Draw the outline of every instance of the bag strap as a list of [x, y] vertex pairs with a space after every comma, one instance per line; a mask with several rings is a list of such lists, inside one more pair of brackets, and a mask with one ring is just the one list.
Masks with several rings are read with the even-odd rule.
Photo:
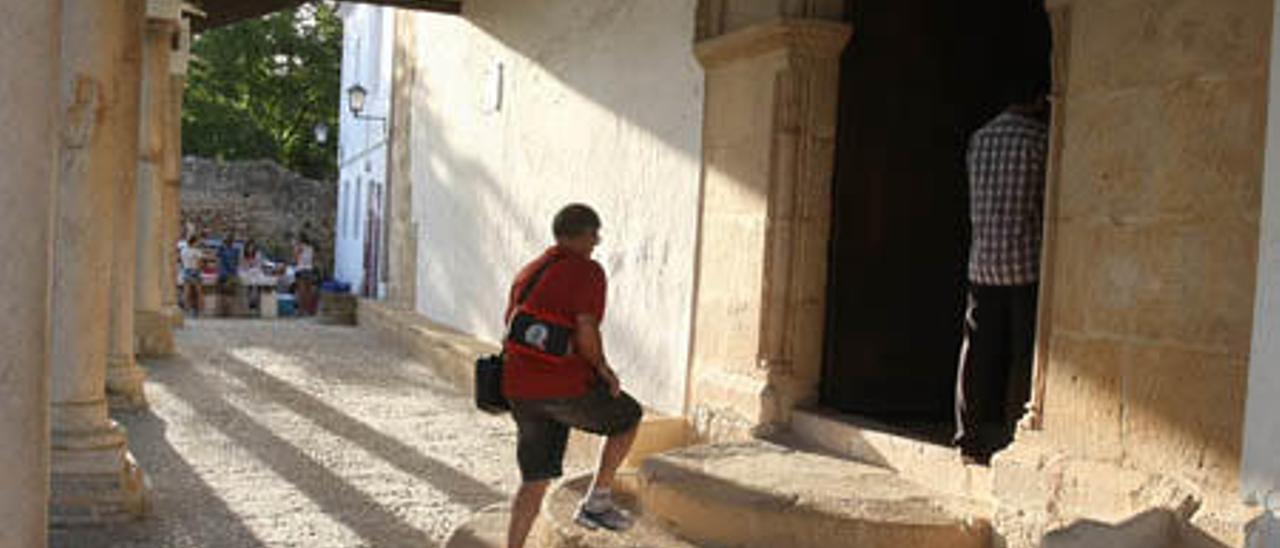
[[556, 255], [552, 255], [544, 264], [540, 266], [523, 288], [515, 303], [518, 308], [528, 298], [532, 291], [552, 264], [556, 262], [560, 257]]

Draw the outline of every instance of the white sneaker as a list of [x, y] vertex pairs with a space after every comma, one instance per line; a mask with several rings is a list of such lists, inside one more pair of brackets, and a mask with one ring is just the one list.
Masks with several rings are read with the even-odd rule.
[[574, 518], [575, 523], [592, 530], [603, 528], [617, 532], [627, 531], [633, 524], [633, 519], [623, 511], [612, 505], [601, 511], [589, 511], [585, 503], [580, 504]]

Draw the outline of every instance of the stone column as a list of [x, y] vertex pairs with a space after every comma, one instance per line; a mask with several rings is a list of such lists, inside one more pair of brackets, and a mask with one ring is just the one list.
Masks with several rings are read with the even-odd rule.
[[128, 73], [130, 30], [138, 28], [132, 19], [142, 16], [135, 0], [65, 0], [63, 18], [61, 171], [58, 184], [53, 309], [51, 434], [52, 456], [50, 522], [54, 524], [94, 523], [131, 518], [145, 512], [145, 488], [142, 474], [129, 453], [124, 432], [109, 418], [105, 392], [109, 307], [113, 230], [113, 205], [123, 176], [130, 168], [132, 145], [125, 143], [138, 119], [122, 104], [134, 99], [123, 95], [134, 85], [124, 81]]
[[[181, 115], [186, 79], [185, 72], [176, 72], [178, 67], [174, 66], [170, 78], [163, 166], [161, 254], [162, 268], [161, 282], [162, 310], [173, 327], [182, 327], [184, 315], [177, 305], [176, 266], [176, 243], [180, 235], [180, 201], [182, 168], [181, 125]], [[174, 55], [175, 66], [178, 55]]]
[[[162, 271], [160, 280], [162, 301], [162, 312], [172, 328], [180, 328], [184, 326], [184, 314], [178, 304], [176, 241], [181, 237], [180, 216], [180, 167], [179, 174], [177, 178], [166, 180], [162, 190], [162, 222], [163, 230], [161, 240]], [[180, 146], [174, 146], [174, 154], [180, 154]], [[177, 132], [171, 131], [170, 141], [181, 138], [171, 135]]]
[[0, 78], [0, 142], [0, 234], [0, 256], [11, 258], [0, 265], [0, 333], [4, 333], [5, 347], [0, 356], [0, 463], [6, 471], [0, 487], [0, 547], [45, 546], [49, 468], [49, 307], [52, 248], [52, 219], [56, 174], [56, 116], [59, 74], [60, 1], [36, 0], [11, 4], [0, 19], [0, 64], [11, 77]]
[[137, 215], [137, 252], [135, 286], [135, 316], [136, 350], [139, 357], [161, 357], [171, 355], [175, 352], [171, 323], [163, 309], [162, 283], [171, 281], [161, 279], [164, 274], [164, 255], [162, 245], [166, 245], [163, 220], [165, 144], [168, 136], [166, 130], [169, 117], [169, 68], [171, 43], [175, 30], [174, 19], [149, 18], [145, 34], [141, 126], [138, 172]]
[[[110, 405], [113, 409], [138, 409], [147, 407], [142, 385], [146, 375], [136, 362], [134, 340], [134, 295], [135, 291], [137, 162], [128, 161], [121, 167], [114, 203], [114, 236], [112, 244], [112, 264], [110, 280], [110, 328], [106, 389]], [[122, 34], [125, 40], [124, 59], [120, 66], [118, 83], [120, 116], [135, 121], [119, 131], [122, 139], [119, 145], [123, 156], [131, 159], [137, 156], [138, 145], [142, 62], [142, 44], [145, 2], [141, 0], [125, 0], [124, 4], [130, 14], [126, 19]]]
[[177, 259], [179, 193], [182, 186], [182, 160], [179, 156], [182, 152], [180, 129], [182, 110], [182, 78], [169, 78], [169, 98], [165, 103], [165, 122], [164, 159], [160, 161], [160, 178], [163, 183], [160, 188], [160, 242], [160, 310], [173, 329], [183, 325], [183, 313], [178, 308]]
[[830, 188], [833, 170], [840, 55], [851, 33], [848, 25], [826, 21], [785, 19], [750, 26], [698, 43], [695, 50], [706, 71], [706, 109], [704, 115], [704, 166], [690, 399], [690, 410], [701, 435], [710, 438], [738, 437], [752, 430], [760, 434], [786, 422], [796, 402], [816, 399], [822, 355], [830, 213]]
[[393, 66], [388, 153], [388, 180], [389, 204], [388, 211], [389, 225], [387, 245], [389, 265], [388, 302], [394, 306], [411, 310], [416, 307], [417, 249], [417, 224], [412, 217], [412, 103], [413, 99], [416, 38], [411, 17], [396, 10], [392, 16], [394, 33]]
[[[161, 243], [162, 265], [161, 284], [162, 312], [172, 328], [180, 328], [184, 326], [184, 315], [178, 304], [176, 241], [181, 237], [180, 216], [180, 187], [181, 181], [180, 176], [176, 179], [167, 180], [162, 191], [162, 208], [163, 234]], [[180, 153], [180, 147], [175, 147], [175, 153]]]

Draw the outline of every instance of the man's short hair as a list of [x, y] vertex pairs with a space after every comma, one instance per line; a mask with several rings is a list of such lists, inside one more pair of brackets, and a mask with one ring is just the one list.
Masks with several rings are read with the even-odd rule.
[[565, 206], [557, 213], [553, 221], [553, 234], [557, 239], [577, 237], [598, 230], [602, 224], [596, 212], [587, 205], [576, 203]]

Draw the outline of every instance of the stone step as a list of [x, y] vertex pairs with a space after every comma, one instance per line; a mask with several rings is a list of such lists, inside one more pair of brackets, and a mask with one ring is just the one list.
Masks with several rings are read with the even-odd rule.
[[991, 545], [992, 532], [985, 507], [976, 502], [935, 492], [905, 479], [887, 469], [838, 458], [799, 451], [763, 441], [695, 446], [651, 457], [640, 467], [638, 493], [641, 503], [650, 514], [696, 544], [734, 547], [856, 548], [985, 548]]
[[[690, 437], [686, 420], [682, 417], [674, 417], [661, 415], [651, 410], [646, 410], [631, 449], [619, 469], [624, 473], [634, 472], [646, 458], [653, 455], [688, 445]], [[592, 470], [597, 466], [602, 437], [576, 430], [571, 431], [564, 458], [564, 464], [566, 471]]]
[[890, 469], [907, 479], [949, 494], [994, 499], [992, 470], [988, 466], [967, 465], [962, 462], [956, 449], [947, 445], [923, 439], [916, 433], [899, 429], [864, 418], [825, 411], [800, 409], [793, 412], [790, 424], [790, 433], [797, 440], [786, 442], [815, 446], [840, 457]]
[[456, 527], [450, 534], [444, 544], [444, 548], [502, 548], [506, 546], [506, 535], [510, 512], [509, 503], [503, 502], [486, 507], [472, 514], [467, 521]]
[[540, 548], [688, 548], [698, 546], [681, 539], [672, 533], [659, 522], [644, 513], [628, 490], [634, 487], [634, 478], [624, 478], [621, 474], [615, 489], [615, 501], [636, 518], [635, 525], [628, 531], [620, 533], [603, 530], [590, 530], [574, 522], [574, 516], [578, 505], [590, 485], [591, 474], [582, 474], [560, 482], [553, 486], [544, 502], [543, 510], [531, 533], [529, 546]]

